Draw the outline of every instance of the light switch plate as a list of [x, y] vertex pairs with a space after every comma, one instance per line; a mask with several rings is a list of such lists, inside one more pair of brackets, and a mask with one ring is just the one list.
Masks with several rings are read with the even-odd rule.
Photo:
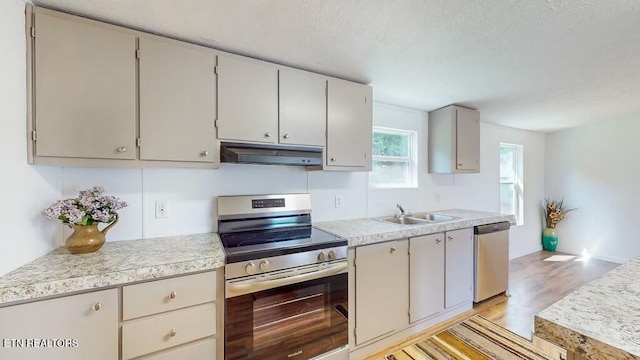
[[167, 218], [168, 216], [168, 202], [163, 200], [157, 200], [155, 203], [155, 217], [158, 218]]

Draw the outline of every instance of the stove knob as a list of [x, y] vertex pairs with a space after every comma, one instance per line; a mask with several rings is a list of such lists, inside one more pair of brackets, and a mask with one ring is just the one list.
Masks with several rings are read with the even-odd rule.
[[328, 259], [331, 260], [335, 260], [337, 256], [337, 255], [336, 251], [332, 249], [332, 250], [329, 251], [328, 255]]
[[270, 264], [267, 260], [263, 260], [259, 265], [259, 269], [263, 272], [265, 272], [269, 270]]
[[251, 261], [245, 266], [245, 270], [247, 274], [251, 275], [255, 273], [256, 271], [256, 267], [255, 263]]
[[326, 257], [325, 258], [325, 253], [322, 251], [320, 251], [317, 257], [318, 261], [322, 262], [325, 261]]

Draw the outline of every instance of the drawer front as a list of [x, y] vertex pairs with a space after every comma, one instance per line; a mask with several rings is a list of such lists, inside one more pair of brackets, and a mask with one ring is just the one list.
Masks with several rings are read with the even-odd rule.
[[164, 351], [161, 353], [142, 358], [141, 360], [177, 360], [175, 359], [184, 360], [216, 360], [216, 342], [215, 338], [210, 338], [208, 339]]
[[127, 320], [209, 302], [216, 300], [216, 271], [197, 274], [127, 286], [123, 287], [123, 320]]
[[[0, 308], [0, 359], [43, 360], [83, 360], [87, 359], [104, 360], [118, 360], [118, 294], [116, 288], [88, 293]], [[58, 339], [65, 344], [53, 346], [50, 340], [38, 347], [24, 344], [11, 343], [11, 338], [22, 341], [26, 339]]]
[[196, 306], [126, 323], [122, 325], [122, 356], [123, 360], [129, 359], [189, 342], [214, 335], [216, 330], [216, 303], [208, 303]]

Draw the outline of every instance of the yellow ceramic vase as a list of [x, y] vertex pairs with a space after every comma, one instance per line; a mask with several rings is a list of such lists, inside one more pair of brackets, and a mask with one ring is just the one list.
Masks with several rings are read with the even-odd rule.
[[100, 249], [104, 244], [106, 239], [105, 236], [108, 231], [118, 222], [118, 216], [116, 213], [115, 220], [102, 230], [98, 230], [98, 223], [96, 222], [91, 225], [80, 225], [72, 224], [74, 231], [67, 239], [65, 243], [65, 247], [71, 254], [82, 254], [94, 252]]

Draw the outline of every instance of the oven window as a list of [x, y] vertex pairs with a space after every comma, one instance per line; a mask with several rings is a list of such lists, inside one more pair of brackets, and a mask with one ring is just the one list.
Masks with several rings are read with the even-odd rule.
[[226, 359], [307, 359], [343, 346], [347, 344], [347, 274], [341, 274], [330, 277], [258, 292], [226, 299]]

